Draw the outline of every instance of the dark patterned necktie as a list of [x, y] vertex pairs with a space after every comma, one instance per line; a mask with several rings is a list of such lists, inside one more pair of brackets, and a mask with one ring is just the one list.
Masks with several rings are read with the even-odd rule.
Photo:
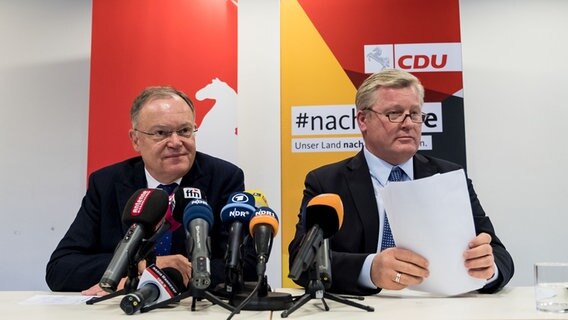
[[[171, 252], [172, 236], [172, 232], [168, 229], [157, 242], [155, 246], [155, 252], [156, 256], [160, 256], [169, 255]], [[161, 184], [156, 187], [165, 191], [171, 196], [178, 185], [177, 183], [171, 183], [173, 184], [163, 185]], [[170, 215], [173, 213], [170, 207], [165, 215]]]
[[[385, 213], [384, 217], [383, 232], [381, 246], [381, 251], [388, 248], [395, 246], [395, 242], [391, 231], [386, 212]], [[392, 169], [388, 179], [390, 181], [401, 181], [404, 173], [400, 167], [397, 166]]]

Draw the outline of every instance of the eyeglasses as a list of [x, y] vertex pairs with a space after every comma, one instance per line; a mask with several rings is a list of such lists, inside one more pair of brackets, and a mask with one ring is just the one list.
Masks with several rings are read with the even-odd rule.
[[180, 137], [187, 138], [191, 138], [198, 129], [190, 126], [176, 130], [172, 130], [174, 131], [168, 130], [158, 129], [152, 132], [147, 132], [139, 130], [135, 128], [133, 130], [152, 137], [153, 140], [157, 141], [161, 141], [170, 137], [175, 133]]
[[405, 121], [408, 116], [412, 122], [417, 123], [423, 123], [426, 115], [424, 113], [420, 112], [415, 112], [405, 113], [397, 111], [394, 111], [383, 113], [378, 112], [372, 109], [366, 109], [367, 111], [371, 111], [379, 115], [382, 115], [387, 117], [390, 122], [395, 123], [401, 123]]

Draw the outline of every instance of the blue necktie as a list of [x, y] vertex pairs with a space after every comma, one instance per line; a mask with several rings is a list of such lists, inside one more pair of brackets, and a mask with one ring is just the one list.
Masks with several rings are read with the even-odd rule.
[[[384, 219], [383, 232], [381, 246], [381, 251], [388, 248], [395, 246], [395, 242], [393, 237], [391, 231], [386, 212], [385, 211]], [[397, 167], [393, 167], [388, 179], [390, 181], [401, 181], [404, 173], [400, 167], [396, 166]]]
[[[155, 252], [156, 256], [169, 255], [171, 251], [172, 237], [172, 232], [168, 229], [157, 242], [155, 246]], [[177, 182], [172, 184], [164, 185], [161, 184], [156, 187], [165, 191], [170, 195], [171, 195], [178, 186]], [[169, 211], [165, 214], [171, 214], [171, 210], [167, 210]]]

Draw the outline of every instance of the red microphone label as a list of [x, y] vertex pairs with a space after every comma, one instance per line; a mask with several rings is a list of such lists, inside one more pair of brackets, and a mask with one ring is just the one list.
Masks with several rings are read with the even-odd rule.
[[143, 190], [137, 198], [132, 208], [131, 213], [132, 216], [136, 216], [140, 215], [149, 196], [153, 191], [151, 190]]

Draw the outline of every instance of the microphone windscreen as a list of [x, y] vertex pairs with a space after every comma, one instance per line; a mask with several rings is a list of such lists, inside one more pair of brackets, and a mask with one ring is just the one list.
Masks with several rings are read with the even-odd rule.
[[182, 223], [185, 209], [188, 204], [191, 200], [198, 199], [206, 200], [202, 194], [201, 190], [197, 188], [191, 187], [181, 187], [176, 190], [174, 197], [174, 202], [172, 215], [175, 221]]
[[187, 286], [184, 284], [183, 277], [180, 272], [176, 269], [171, 267], [167, 267], [161, 270], [166, 274], [166, 275], [174, 286], [178, 289], [178, 292], [183, 292], [187, 290]]
[[254, 189], [252, 190], [246, 190], [245, 192], [251, 193], [254, 198], [255, 202], [254, 206], [258, 208], [263, 207], [269, 207], [267, 199], [265, 195], [261, 190]]
[[131, 225], [135, 223], [141, 224], [146, 232], [153, 231], [154, 228], [164, 216], [169, 206], [169, 198], [167, 193], [160, 189], [140, 189], [134, 193], [127, 202], [122, 215], [122, 222], [127, 225]]
[[221, 210], [220, 216], [223, 223], [230, 223], [238, 221], [247, 224], [255, 213], [256, 209], [254, 206], [255, 202], [254, 198], [251, 193], [245, 192], [238, 192], [231, 194], [227, 203]]
[[209, 204], [205, 201], [200, 199], [192, 199], [185, 208], [183, 216], [183, 224], [186, 230], [188, 230], [189, 223], [195, 219], [201, 219], [205, 220], [208, 224], [210, 230], [213, 225], [214, 221], [213, 211]]
[[251, 218], [249, 226], [249, 231], [252, 237], [253, 235], [255, 225], [264, 224], [269, 225], [272, 229], [272, 233], [274, 238], [278, 232], [279, 222], [278, 218], [275, 212], [271, 208], [265, 207], [260, 207], [255, 213], [253, 217]]
[[337, 232], [341, 228], [343, 221], [343, 215], [344, 215], [342, 202], [340, 198], [337, 194], [326, 193], [318, 195], [311, 199], [308, 203], [305, 210], [305, 223], [306, 229], [309, 229], [315, 225], [319, 225], [323, 232], [324, 238], [328, 238]]

